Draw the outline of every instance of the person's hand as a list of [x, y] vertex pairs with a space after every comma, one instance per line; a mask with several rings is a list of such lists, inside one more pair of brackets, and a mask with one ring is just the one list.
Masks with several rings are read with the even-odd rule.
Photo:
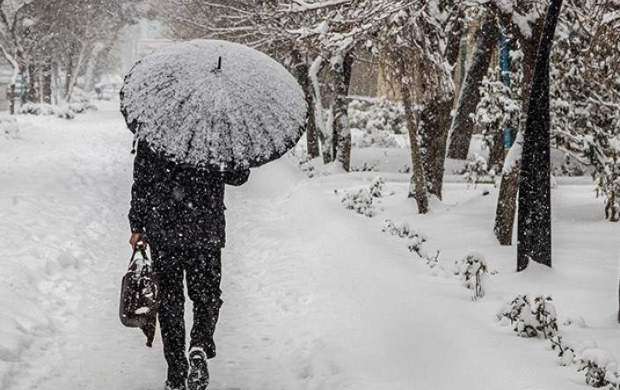
[[138, 243], [141, 242], [145, 243], [146, 245], [146, 240], [144, 239], [144, 235], [145, 234], [137, 232], [139, 233], [132, 233], [131, 237], [130, 238], [129, 243], [134, 250], [135, 250]]

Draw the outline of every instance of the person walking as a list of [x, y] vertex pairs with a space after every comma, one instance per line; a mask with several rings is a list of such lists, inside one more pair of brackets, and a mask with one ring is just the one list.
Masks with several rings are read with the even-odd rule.
[[[138, 143], [134, 163], [133, 182], [129, 218], [131, 229], [130, 245], [134, 248], [140, 241], [149, 245], [160, 290], [159, 320], [165, 358], [168, 365], [166, 390], [203, 390], [207, 388], [209, 377], [207, 360], [216, 356], [216, 349], [213, 337], [222, 301], [220, 297], [221, 265], [221, 251], [225, 244], [225, 212], [224, 200], [225, 184], [240, 186], [248, 180], [249, 168], [226, 172], [202, 169], [194, 166], [175, 163], [149, 148], [142, 140]], [[187, 282], [188, 294], [193, 303], [193, 325], [191, 329], [188, 360], [185, 350], [186, 338], [184, 315], [184, 273]]]
[[[126, 75], [120, 94], [120, 107], [128, 128], [132, 132], [137, 143], [137, 153], [134, 164], [134, 180], [129, 218], [132, 232], [130, 243], [134, 247], [141, 241], [149, 242], [155, 274], [159, 277], [160, 297], [159, 318], [165, 357], [168, 363], [167, 390], [205, 390], [208, 383], [207, 359], [214, 357], [216, 352], [213, 336], [220, 309], [221, 250], [225, 244], [224, 188], [226, 184], [240, 185], [247, 181], [250, 168], [256, 168], [282, 157], [297, 144], [306, 128], [309, 113], [303, 89], [286, 68], [267, 55], [247, 46], [232, 42], [200, 39], [173, 43], [139, 60]], [[189, 362], [185, 352], [184, 305], [183, 274], [187, 281], [189, 296], [194, 304], [194, 317], [189, 346]]]

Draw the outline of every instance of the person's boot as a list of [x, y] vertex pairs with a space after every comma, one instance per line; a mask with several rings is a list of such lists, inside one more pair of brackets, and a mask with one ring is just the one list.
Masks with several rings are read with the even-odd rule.
[[209, 376], [207, 362], [207, 357], [205, 351], [200, 347], [192, 347], [189, 352], [189, 365], [190, 365], [187, 383], [188, 383], [188, 390], [206, 390], [209, 383]]

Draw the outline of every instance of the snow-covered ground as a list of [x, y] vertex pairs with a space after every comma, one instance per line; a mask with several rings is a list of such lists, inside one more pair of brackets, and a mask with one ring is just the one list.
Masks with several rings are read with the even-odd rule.
[[[531, 390], [586, 389], [583, 376], [572, 367], [560, 367], [542, 340], [517, 338], [510, 327], [500, 326], [494, 318], [501, 305], [520, 293], [552, 294], [561, 319], [583, 317], [587, 326], [562, 326], [562, 331], [577, 342], [595, 343], [620, 359], [620, 328], [615, 321], [620, 250], [618, 225], [603, 221], [601, 202], [593, 197], [591, 184], [561, 184], [554, 191], [554, 269], [533, 266], [525, 273], [515, 274], [515, 247], [498, 247], [491, 230], [497, 190], [483, 186], [468, 190], [464, 183], [447, 183], [444, 203], [433, 202], [431, 215], [418, 216], [413, 201], [406, 198], [406, 175], [388, 174], [387, 192], [395, 193], [381, 199], [377, 215], [371, 219], [346, 210], [339, 202], [343, 191], [368, 185], [378, 172], [307, 178], [288, 157], [253, 171], [249, 184], [228, 191], [228, 245], [224, 253], [223, 274], [224, 307], [216, 336], [219, 356], [211, 363], [213, 389], [326, 389], [385, 390], [414, 389]], [[79, 390], [163, 389], [165, 366], [158, 338], [152, 351], [146, 348], [140, 331], [123, 328], [117, 319], [119, 284], [129, 256], [127, 214], [131, 176], [131, 137], [113, 103], [96, 112], [80, 115], [73, 121], [51, 118], [21, 117], [18, 138], [0, 136], [0, 390]], [[380, 231], [385, 219], [406, 223], [427, 235], [426, 251], [440, 251], [440, 263], [445, 269], [472, 250], [483, 253], [493, 271], [485, 298], [473, 303], [469, 292], [450, 274], [431, 270], [407, 249], [406, 241]]]

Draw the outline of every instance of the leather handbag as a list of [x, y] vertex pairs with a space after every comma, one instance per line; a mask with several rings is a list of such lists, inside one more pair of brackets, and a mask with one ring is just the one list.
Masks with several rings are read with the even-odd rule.
[[142, 329], [147, 338], [147, 346], [151, 347], [155, 332], [157, 314], [159, 306], [159, 287], [156, 275], [153, 269], [153, 264], [147, 253], [145, 244], [141, 242], [136, 245], [131, 257], [127, 271], [122, 280], [119, 310], [119, 315], [121, 323], [127, 327], [138, 328]]

